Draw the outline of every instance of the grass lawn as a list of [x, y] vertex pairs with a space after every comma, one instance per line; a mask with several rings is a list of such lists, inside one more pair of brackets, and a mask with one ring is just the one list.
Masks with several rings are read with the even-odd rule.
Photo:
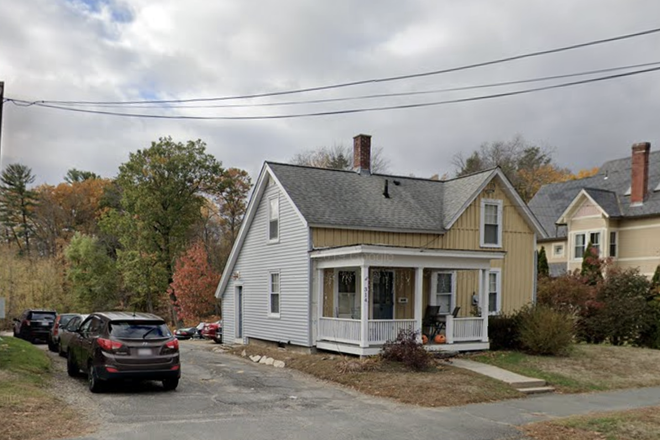
[[660, 362], [660, 350], [602, 345], [577, 344], [569, 356], [561, 357], [532, 356], [517, 352], [492, 352], [471, 356], [470, 359], [494, 365], [527, 376], [543, 379], [555, 387], [558, 392], [571, 393], [651, 386], [660, 386], [660, 373], [658, 369]]
[[552, 440], [556, 439], [569, 440], [654, 440], [660, 439], [660, 406], [625, 411], [594, 414], [528, 425], [522, 428], [526, 435], [537, 440]]
[[85, 432], [79, 417], [48, 391], [51, 364], [45, 352], [25, 341], [11, 337], [0, 337], [0, 411], [2, 421], [0, 423], [0, 440], [34, 440], [72, 437]]
[[424, 372], [411, 372], [396, 363], [373, 361], [375, 369], [370, 371], [342, 372], [342, 367], [346, 366], [347, 361], [357, 361], [356, 357], [345, 357], [333, 353], [303, 354], [267, 347], [249, 345], [233, 348], [232, 353], [239, 355], [244, 350], [250, 355], [264, 355], [285, 361], [287, 367], [298, 370], [324, 380], [334, 382], [373, 396], [390, 398], [405, 403], [430, 407], [456, 406], [472, 403], [487, 402], [520, 397], [524, 395], [507, 385], [483, 376], [442, 363]]

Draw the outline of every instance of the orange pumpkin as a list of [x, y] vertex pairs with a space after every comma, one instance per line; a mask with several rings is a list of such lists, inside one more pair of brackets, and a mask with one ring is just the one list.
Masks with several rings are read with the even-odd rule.
[[423, 344], [427, 344], [428, 342], [428, 337], [426, 335], [422, 335], [422, 342]]
[[434, 342], [438, 344], [442, 344], [446, 343], [446, 336], [443, 334], [439, 334], [434, 337]]

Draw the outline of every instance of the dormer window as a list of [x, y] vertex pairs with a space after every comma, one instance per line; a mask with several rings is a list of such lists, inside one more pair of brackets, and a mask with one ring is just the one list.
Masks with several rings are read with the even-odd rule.
[[481, 216], [480, 239], [480, 243], [481, 247], [502, 247], [502, 200], [496, 200], [482, 199], [481, 204]]
[[279, 242], [279, 198], [276, 196], [269, 199], [268, 212], [268, 242]]

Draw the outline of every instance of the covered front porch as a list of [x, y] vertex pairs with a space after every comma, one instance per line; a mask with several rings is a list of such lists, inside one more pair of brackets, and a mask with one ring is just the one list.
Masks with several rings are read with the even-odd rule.
[[[370, 355], [379, 353], [384, 343], [395, 339], [401, 330], [409, 329], [429, 335], [435, 331], [444, 336], [445, 342], [437, 343], [432, 339], [424, 346], [429, 350], [467, 351], [488, 349], [488, 319], [489, 301], [498, 300], [489, 295], [491, 280], [491, 260], [500, 260], [504, 256], [503, 252], [438, 250], [366, 245], [357, 245], [312, 251], [317, 325], [312, 329], [317, 348], [360, 355]], [[439, 312], [436, 319], [429, 319], [428, 310]]]

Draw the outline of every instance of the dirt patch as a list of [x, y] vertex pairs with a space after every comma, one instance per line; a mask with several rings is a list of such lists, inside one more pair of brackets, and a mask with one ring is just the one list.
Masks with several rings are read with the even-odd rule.
[[327, 353], [307, 354], [294, 353], [286, 350], [256, 346], [241, 346], [230, 349], [230, 353], [239, 355], [245, 350], [247, 356], [256, 355], [268, 356], [285, 362], [287, 367], [312, 375], [320, 379], [340, 384], [366, 394], [393, 399], [405, 403], [428, 407], [438, 407], [457, 406], [473, 403], [488, 402], [520, 397], [522, 394], [505, 384], [471, 372], [453, 367], [449, 362], [439, 361], [429, 370], [422, 372], [413, 372], [406, 369], [401, 364], [381, 361], [376, 358], [366, 363], [365, 371], [357, 371], [360, 367], [346, 368], [347, 363], [354, 361], [358, 358]]
[[493, 352], [475, 356], [471, 359], [495, 365], [521, 374], [544, 379], [557, 387], [558, 392], [582, 392], [653, 386], [660, 385], [660, 375], [656, 369], [660, 362], [660, 350], [655, 350], [632, 347], [622, 347], [603, 345], [578, 344], [568, 357], [531, 356], [515, 352]]
[[660, 436], [660, 406], [625, 411], [594, 414], [590, 415], [528, 425], [522, 428], [523, 432], [529, 437], [538, 440], [622, 440], [626, 439], [643, 440], [657, 440]]

